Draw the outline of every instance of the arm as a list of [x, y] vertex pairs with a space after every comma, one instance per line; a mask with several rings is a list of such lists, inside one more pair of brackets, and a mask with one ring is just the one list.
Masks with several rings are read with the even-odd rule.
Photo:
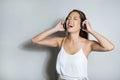
[[108, 39], [103, 36], [92, 29], [89, 22], [87, 20], [84, 22], [87, 26], [87, 30], [84, 31], [86, 31], [92, 35], [98, 40], [96, 41], [92, 41], [91, 44], [91, 50], [94, 51], [108, 51], [113, 50], [114, 46]]
[[48, 38], [48, 36], [52, 35], [52, 34], [57, 32], [60, 31], [64, 31], [63, 24], [62, 22], [59, 22], [55, 27], [41, 33], [32, 38], [32, 42], [38, 44], [46, 46], [57, 47], [58, 45], [58, 41], [61, 39], [57, 37], [53, 38]]
[[[92, 46], [91, 45], [93, 51], [110, 51], [113, 50], [114, 46], [109, 40], [95, 31], [94, 30], [90, 31], [91, 34], [97, 39], [97, 41], [94, 41], [92, 42]], [[98, 42], [97, 42], [98, 41]]]

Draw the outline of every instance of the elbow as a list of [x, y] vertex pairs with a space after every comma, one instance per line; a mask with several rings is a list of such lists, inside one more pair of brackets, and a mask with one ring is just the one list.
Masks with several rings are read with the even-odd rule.
[[108, 51], [110, 51], [114, 50], [115, 46], [114, 48], [114, 45], [112, 45], [108, 47], [107, 50]]
[[33, 42], [31, 43], [37, 43], [37, 42], [33, 37], [31, 41]]

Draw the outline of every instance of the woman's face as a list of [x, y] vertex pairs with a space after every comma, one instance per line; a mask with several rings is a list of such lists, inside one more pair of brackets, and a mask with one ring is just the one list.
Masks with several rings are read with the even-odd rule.
[[79, 13], [75, 12], [72, 12], [68, 17], [67, 21], [66, 22], [66, 27], [68, 32], [73, 32], [80, 31], [81, 25], [80, 27], [81, 22]]

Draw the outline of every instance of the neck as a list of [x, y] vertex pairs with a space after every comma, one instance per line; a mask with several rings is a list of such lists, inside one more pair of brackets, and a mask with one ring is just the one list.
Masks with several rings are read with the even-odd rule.
[[78, 41], [79, 37], [80, 39], [79, 33], [69, 33], [68, 38], [69, 40], [74, 42]]

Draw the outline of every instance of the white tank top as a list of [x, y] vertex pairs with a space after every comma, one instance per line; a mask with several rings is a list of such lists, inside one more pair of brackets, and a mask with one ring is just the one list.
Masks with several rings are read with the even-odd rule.
[[76, 53], [72, 55], [66, 52], [64, 49], [63, 45], [62, 45], [59, 53], [57, 57], [56, 68], [58, 74], [60, 75], [72, 77], [87, 77], [87, 59], [84, 53], [82, 48], [77, 52]]

